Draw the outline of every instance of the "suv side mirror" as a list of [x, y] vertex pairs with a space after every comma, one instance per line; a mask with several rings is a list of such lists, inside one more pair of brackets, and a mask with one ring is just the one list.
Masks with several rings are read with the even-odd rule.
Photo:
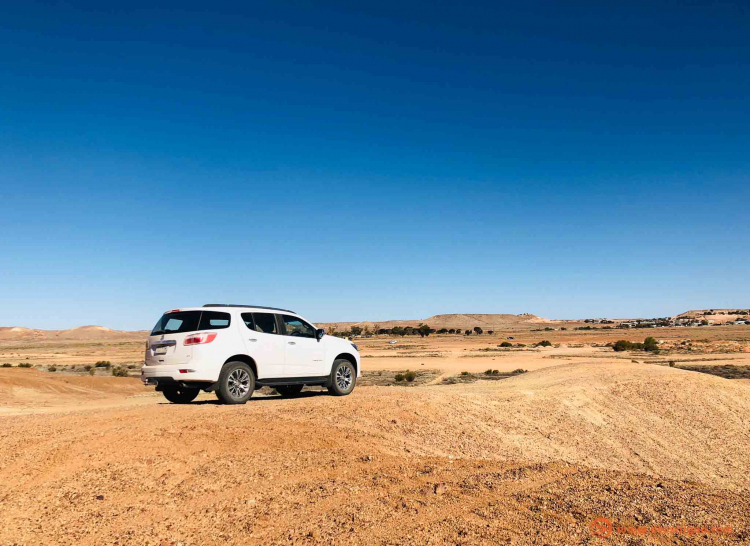
[[325, 334], [325, 330], [323, 329], [317, 329], [316, 332], [316, 338], [319, 342], [322, 339]]

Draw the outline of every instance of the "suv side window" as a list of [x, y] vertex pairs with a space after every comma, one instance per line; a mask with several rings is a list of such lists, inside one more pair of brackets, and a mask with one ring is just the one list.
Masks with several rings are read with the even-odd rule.
[[255, 324], [253, 318], [252, 313], [242, 313], [241, 316], [242, 319], [248, 329], [255, 331]]
[[315, 329], [310, 325], [299, 318], [287, 315], [282, 315], [283, 322], [285, 327], [286, 335], [297, 337], [316, 338], [316, 334]]
[[231, 320], [231, 316], [229, 313], [209, 311], [203, 311], [200, 318], [200, 322], [198, 328], [199, 330], [214, 329], [223, 329], [229, 327]]
[[255, 331], [270, 334], [278, 334], [277, 326], [276, 322], [275, 315], [270, 313], [252, 313], [252, 317]]

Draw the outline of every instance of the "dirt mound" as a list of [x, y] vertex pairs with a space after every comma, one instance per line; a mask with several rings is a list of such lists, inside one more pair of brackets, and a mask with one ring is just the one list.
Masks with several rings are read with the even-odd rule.
[[63, 407], [75, 407], [88, 402], [114, 398], [118, 399], [135, 394], [145, 394], [140, 380], [133, 378], [76, 376], [45, 372], [33, 369], [9, 368], [0, 368], [0, 411], [18, 408]]
[[[313, 394], [294, 399], [255, 397], [246, 406], [220, 406], [207, 394], [188, 407], [151, 402], [146, 406], [46, 415], [0, 417], [0, 543], [77, 544], [129, 543], [200, 544], [360, 544], [445, 543], [592, 544], [592, 524], [595, 518], [608, 517], [618, 526], [722, 525], [734, 528], [730, 533], [656, 538], [657, 542], [747, 544], [750, 507], [747, 450], [748, 388], [708, 375], [655, 366], [562, 365], [491, 383], [407, 389], [364, 386], [345, 399]], [[608, 538], [615, 544], [632, 544], [639, 538], [618, 533]]]

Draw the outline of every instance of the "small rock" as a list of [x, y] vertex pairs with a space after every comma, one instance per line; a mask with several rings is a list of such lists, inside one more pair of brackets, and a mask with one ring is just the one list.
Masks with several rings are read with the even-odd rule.
[[96, 495], [95, 499], [100, 501], [104, 500], [104, 496], [102, 495]]
[[443, 483], [440, 483], [435, 485], [434, 489], [434, 493], [437, 495], [441, 495], [445, 494], [448, 490], [448, 489], [447, 485]]

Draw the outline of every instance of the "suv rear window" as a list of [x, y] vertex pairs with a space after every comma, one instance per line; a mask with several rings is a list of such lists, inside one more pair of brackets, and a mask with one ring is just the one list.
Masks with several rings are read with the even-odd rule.
[[185, 312], [167, 313], [162, 316], [156, 324], [150, 335], [179, 333], [197, 331], [202, 311], [183, 311]]
[[199, 330], [220, 329], [229, 327], [231, 320], [231, 315], [228, 313], [209, 311], [199, 311], [186, 311], [164, 314], [159, 320], [153, 329], [150, 335], [182, 333], [191, 332]]

